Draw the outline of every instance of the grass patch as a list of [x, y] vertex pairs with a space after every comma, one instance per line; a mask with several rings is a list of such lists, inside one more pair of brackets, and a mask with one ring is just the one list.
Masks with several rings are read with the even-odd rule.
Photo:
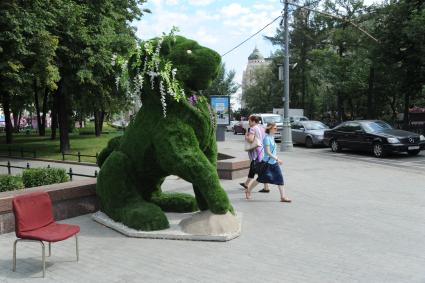
[[[36, 151], [37, 158], [41, 158], [57, 160], [62, 160], [62, 155], [60, 151], [59, 131], [57, 134], [57, 140], [50, 140], [50, 129], [46, 129], [46, 136], [42, 137], [38, 136], [37, 133], [32, 133], [28, 135], [24, 132], [13, 135], [13, 144], [7, 145], [6, 142], [5, 133], [1, 133], [0, 138], [0, 155], [7, 155], [9, 146], [13, 151], [11, 156], [20, 156], [20, 149], [22, 148], [26, 151]], [[80, 136], [80, 129], [75, 129], [74, 133], [70, 133], [70, 140], [71, 148], [70, 153], [75, 153], [76, 155], [79, 150], [81, 154], [88, 155], [95, 155], [105, 148], [109, 140], [114, 137], [122, 135], [123, 132], [105, 124], [103, 130], [108, 132], [108, 134], [103, 134], [99, 137], [94, 136], [94, 126], [89, 125], [81, 130], [85, 133]], [[96, 162], [95, 158], [87, 157], [81, 157], [81, 161], [94, 163]], [[75, 161], [79, 159], [75, 156], [66, 156], [66, 160]], [[27, 152], [23, 154], [26, 157], [33, 157], [32, 154]]]

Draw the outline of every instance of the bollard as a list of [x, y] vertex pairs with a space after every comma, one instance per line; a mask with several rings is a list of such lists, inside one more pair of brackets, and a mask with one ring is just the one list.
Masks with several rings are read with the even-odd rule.
[[10, 161], [7, 162], [8, 174], [11, 175], [11, 168]]
[[72, 169], [73, 168], [69, 168], [70, 181], [72, 181], [72, 175], [73, 177]]
[[47, 167], [47, 168], [51, 168], [49, 163]]
[[97, 170], [96, 169], [94, 175], [97, 179], [98, 174]]
[[79, 150], [78, 152], [78, 161], [80, 164], [81, 160], [81, 155]]
[[29, 169], [30, 168], [30, 164], [27, 162], [26, 168]]
[[62, 154], [62, 161], [65, 161], [65, 155], [63, 151]]

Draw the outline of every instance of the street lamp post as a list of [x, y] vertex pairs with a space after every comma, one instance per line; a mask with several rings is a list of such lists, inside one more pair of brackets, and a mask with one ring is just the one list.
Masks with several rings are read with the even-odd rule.
[[283, 96], [284, 102], [284, 113], [283, 128], [281, 145], [280, 150], [283, 151], [292, 151], [293, 147], [291, 130], [289, 118], [289, 33], [288, 20], [289, 16], [288, 5], [288, 0], [284, 0], [284, 47], [285, 45], [284, 52], [284, 98]]

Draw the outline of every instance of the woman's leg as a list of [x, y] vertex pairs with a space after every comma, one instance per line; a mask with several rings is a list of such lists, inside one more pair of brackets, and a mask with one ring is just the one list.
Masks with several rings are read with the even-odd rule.
[[247, 189], [245, 190], [246, 198], [247, 199], [251, 199], [251, 192], [255, 186], [256, 186], [260, 183], [258, 181], [254, 180], [255, 181], [251, 182]]
[[279, 190], [280, 194], [280, 198], [281, 202], [291, 202], [291, 200], [289, 198], [285, 197], [285, 193], [284, 186], [282, 185], [278, 185]]
[[246, 190], [250, 184], [253, 179], [255, 175], [255, 169], [254, 167], [255, 161], [251, 161], [250, 166], [249, 172], [247, 178], [245, 182], [239, 184]]

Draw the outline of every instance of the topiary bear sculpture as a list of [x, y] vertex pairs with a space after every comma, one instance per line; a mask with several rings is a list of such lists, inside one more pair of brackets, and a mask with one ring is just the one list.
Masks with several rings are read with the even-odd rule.
[[[217, 74], [220, 62], [220, 56], [212, 50], [201, 46], [196, 42], [180, 36], [165, 36], [145, 43], [138, 52], [128, 63], [128, 76], [141, 96], [142, 106], [133, 121], [120, 139], [112, 139], [99, 156], [100, 171], [97, 184], [97, 193], [101, 201], [101, 210], [114, 220], [135, 229], [147, 231], [169, 228], [169, 224], [164, 212], [190, 212], [198, 210], [209, 210], [215, 214], [225, 214], [229, 211], [233, 211], [226, 193], [220, 185], [216, 169], [217, 151], [215, 137], [214, 117], [205, 98], [193, 96], [187, 100], [185, 93], [206, 89]], [[168, 175], [176, 175], [193, 184], [195, 198], [189, 194], [177, 193], [163, 193], [160, 186]]]

